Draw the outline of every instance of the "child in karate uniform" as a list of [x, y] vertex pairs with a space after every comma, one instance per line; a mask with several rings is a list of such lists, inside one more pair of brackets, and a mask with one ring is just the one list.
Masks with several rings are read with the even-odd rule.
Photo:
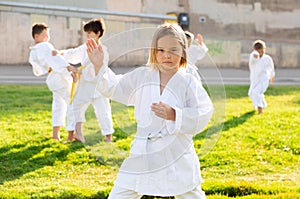
[[189, 55], [188, 61], [190, 64], [195, 65], [197, 61], [203, 59], [208, 51], [208, 49], [206, 45], [203, 41], [203, 38], [201, 34], [197, 34], [197, 39], [195, 40], [198, 44], [197, 45], [192, 43], [194, 40], [194, 34], [188, 31], [185, 31], [185, 34], [187, 38], [188, 46], [188, 57]]
[[256, 40], [253, 44], [253, 50], [250, 55], [249, 58], [250, 80], [250, 87], [248, 93], [248, 95], [252, 101], [254, 108], [258, 110], [258, 114], [261, 114], [263, 109], [267, 107], [267, 104], [264, 95], [269, 85], [270, 84], [274, 82], [275, 76], [274, 65], [273, 60], [270, 55], [265, 54], [266, 50], [266, 45], [264, 41], [260, 40]]
[[32, 36], [34, 40], [35, 44], [30, 49], [29, 61], [32, 66], [34, 76], [40, 76], [48, 73], [46, 82], [49, 89], [52, 93], [53, 97], [52, 104], [52, 119], [53, 135], [53, 139], [60, 140], [60, 128], [65, 125], [65, 121], [67, 116], [67, 124], [66, 128], [69, 133], [68, 139], [74, 133], [75, 125], [74, 116], [72, 111], [72, 107], [68, 105], [70, 98], [70, 90], [72, 82], [72, 77], [70, 71], [75, 72], [79, 71], [75, 67], [71, 66], [62, 56], [52, 56], [52, 52], [54, 49], [53, 45], [49, 43], [50, 37], [50, 33], [49, 29], [47, 25], [42, 23], [32, 25]]
[[195, 41], [198, 43], [196, 44], [191, 43], [194, 41], [194, 34], [188, 31], [185, 31], [186, 39], [187, 37], [188, 47], [188, 61], [187, 72], [193, 74], [199, 80], [201, 80], [200, 75], [199, 77], [198, 69], [195, 64], [196, 64], [197, 61], [203, 59], [208, 51], [208, 49], [206, 45], [203, 41], [203, 38], [201, 34], [197, 34], [197, 38]]
[[108, 199], [140, 199], [143, 195], [168, 196], [175, 196], [175, 198], [190, 198], [205, 199], [205, 194], [201, 188], [202, 179], [200, 173], [199, 160], [193, 145], [193, 136], [203, 130], [212, 116], [213, 108], [211, 100], [199, 81], [192, 75], [186, 72], [187, 58], [187, 41], [183, 30], [177, 24], [163, 24], [154, 33], [147, 65], [136, 69], [123, 75], [116, 75], [106, 64], [104, 60], [105, 54], [100, 43], [96, 44], [93, 40], [88, 40], [87, 44], [89, 57], [94, 66], [99, 85], [97, 89], [104, 95], [112, 99], [129, 106], [134, 106], [134, 113], [137, 123], [137, 131], [131, 146], [129, 158], [125, 158]]
[[[112, 142], [112, 135], [114, 131], [112, 119], [111, 106], [108, 98], [104, 97], [96, 88], [97, 84], [97, 79], [91, 78], [89, 74], [94, 71], [94, 67], [86, 67], [85, 60], [89, 60], [88, 59], [86, 44], [82, 44], [80, 47], [64, 50], [59, 51], [69, 63], [75, 64], [79, 63], [83, 66], [82, 73], [80, 79], [78, 83], [79, 84], [73, 102], [73, 107], [75, 116], [76, 126], [76, 133], [74, 137], [77, 141], [85, 142], [83, 134], [82, 126], [85, 121], [85, 113], [90, 104], [93, 106], [102, 133], [105, 137], [105, 142]], [[105, 26], [104, 22], [102, 18], [93, 19], [84, 24], [83, 29], [86, 34], [87, 38], [92, 38], [98, 43], [100, 43], [100, 39], [104, 34], [105, 30]], [[105, 58], [105, 62], [108, 63], [108, 54], [106, 53], [107, 57]]]

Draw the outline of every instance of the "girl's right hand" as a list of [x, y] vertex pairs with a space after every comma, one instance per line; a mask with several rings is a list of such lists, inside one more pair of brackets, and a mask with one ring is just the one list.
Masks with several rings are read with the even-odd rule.
[[94, 66], [96, 75], [97, 75], [103, 64], [104, 55], [102, 47], [100, 43], [98, 45], [94, 39], [88, 39], [86, 43], [87, 46], [87, 50], [88, 56], [91, 62]]

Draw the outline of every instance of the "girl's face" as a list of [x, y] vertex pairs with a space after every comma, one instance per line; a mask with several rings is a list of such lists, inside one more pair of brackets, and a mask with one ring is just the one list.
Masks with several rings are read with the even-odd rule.
[[49, 29], [45, 29], [39, 34], [35, 34], [35, 43], [46, 42], [50, 40], [50, 31]]
[[97, 34], [92, 31], [88, 31], [87, 33], [86, 31], [86, 37], [89, 39], [94, 39], [97, 43], [99, 38], [100, 32], [97, 33]]
[[158, 39], [157, 44], [156, 57], [159, 67], [159, 69], [162, 73], [163, 71], [176, 72], [179, 68], [181, 59], [183, 54], [183, 50], [182, 47], [175, 37], [171, 35], [167, 35]]

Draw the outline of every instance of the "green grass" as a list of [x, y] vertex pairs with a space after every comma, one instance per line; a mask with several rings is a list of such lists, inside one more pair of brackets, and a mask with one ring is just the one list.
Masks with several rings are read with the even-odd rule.
[[[114, 125], [115, 131], [114, 140], [113, 144], [105, 144], [91, 107], [86, 113], [87, 121], [84, 126], [84, 130], [87, 142], [85, 145], [76, 142], [70, 143], [56, 142], [51, 139], [52, 130], [51, 125], [51, 94], [45, 85], [0, 85], [0, 198], [106, 198], [112, 186], [120, 165], [128, 153], [133, 136], [136, 129], [133, 114], [133, 110], [117, 103], [112, 103]], [[245, 199], [278, 199], [289, 198], [296, 199], [300, 197], [300, 87], [292, 86], [271, 86], [266, 93], [268, 107], [262, 115], [258, 115], [253, 110], [251, 102], [247, 96], [248, 86], [226, 86], [226, 103], [224, 123], [220, 125], [219, 120], [213, 120], [203, 133], [197, 135], [194, 139], [195, 146], [200, 158], [202, 176], [205, 180], [202, 186], [206, 193], [208, 199], [222, 199], [234, 197]], [[213, 143], [203, 156], [202, 145]], [[67, 133], [63, 128], [61, 135], [66, 141]]]

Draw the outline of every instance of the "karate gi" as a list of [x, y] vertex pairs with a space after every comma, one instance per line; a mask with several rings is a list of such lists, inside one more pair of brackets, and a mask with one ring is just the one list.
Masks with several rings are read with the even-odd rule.
[[[114, 133], [112, 118], [111, 108], [110, 104], [109, 99], [105, 97], [96, 89], [97, 83], [97, 79], [91, 77], [90, 73], [94, 73], [94, 66], [87, 66], [85, 63], [88, 59], [86, 43], [78, 47], [66, 50], [62, 50], [63, 55], [66, 60], [70, 63], [75, 64], [81, 63], [82, 65], [87, 67], [82, 70], [82, 74], [78, 83], [79, 84], [73, 101], [73, 108], [76, 122], [84, 122], [86, 121], [85, 117], [85, 113], [90, 104], [93, 106], [99, 125], [101, 128], [102, 135], [108, 135]], [[108, 64], [108, 53], [104, 53], [106, 56], [104, 61]], [[106, 48], [104, 45], [103, 49], [107, 52]]]
[[200, 82], [201, 80], [201, 78], [198, 72], [198, 69], [195, 64], [196, 64], [197, 60], [199, 60], [205, 57], [205, 56], [208, 51], [208, 49], [207, 47], [203, 42], [202, 45], [198, 45], [192, 44], [188, 49], [188, 64], [186, 69], [188, 73], [190, 73], [196, 77]]
[[208, 49], [206, 45], [202, 41], [202, 45], [196, 44], [198, 45], [192, 44], [188, 49], [188, 63], [194, 65], [196, 64], [197, 60], [199, 60], [203, 59], [208, 51]]
[[[72, 78], [66, 67], [70, 65], [64, 60], [62, 56], [52, 56], [52, 52], [55, 48], [48, 42], [42, 42], [30, 47], [29, 61], [32, 66], [34, 76], [39, 76], [49, 73], [46, 80], [47, 85], [49, 89], [53, 93], [52, 110], [52, 126], [65, 126], [65, 119], [67, 114], [67, 124], [66, 129], [69, 131], [73, 131], [75, 128], [75, 123], [72, 108], [69, 104], [70, 96], [70, 90], [72, 82]], [[50, 73], [50, 67], [52, 71]]]
[[269, 85], [270, 81], [271, 78], [275, 77], [274, 64], [272, 59], [269, 55], [265, 54], [260, 58], [255, 58], [254, 55], [255, 54], [259, 55], [257, 51], [253, 51], [250, 55], [249, 58], [250, 80], [250, 87], [248, 93], [248, 95], [252, 101], [253, 105], [256, 109], [258, 107], [266, 108], [267, 104], [264, 97], [264, 93], [265, 93]]
[[[100, 70], [98, 76], [98, 89], [104, 95], [114, 100], [129, 106], [134, 106], [134, 113], [137, 123], [137, 131], [131, 146], [130, 157], [126, 158], [121, 166], [113, 189], [109, 198], [132, 198], [123, 193], [121, 197], [119, 188], [135, 192], [141, 195], [172, 196], [183, 194], [198, 189], [202, 181], [199, 160], [194, 148], [192, 137], [203, 130], [211, 118], [213, 111], [212, 103], [201, 83], [197, 81], [195, 77], [187, 73], [185, 69], [181, 68], [168, 82], [162, 94], [160, 94], [160, 82], [159, 71], [154, 70], [149, 67], [140, 67], [124, 75], [115, 75], [107, 66], [103, 66]], [[167, 104], [176, 110], [176, 121], [165, 120], [157, 116], [152, 112], [150, 107], [153, 102], [159, 102], [161, 101]], [[205, 198], [205, 195], [201, 189], [201, 198]]]

